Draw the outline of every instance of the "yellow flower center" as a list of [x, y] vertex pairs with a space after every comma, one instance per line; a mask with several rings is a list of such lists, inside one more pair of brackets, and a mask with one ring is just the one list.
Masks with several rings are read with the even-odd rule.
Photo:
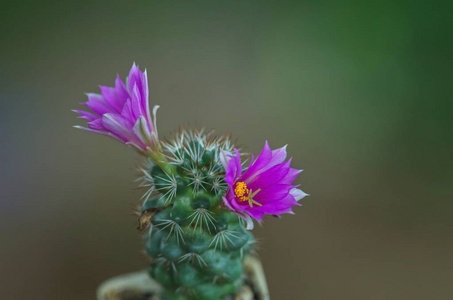
[[236, 185], [234, 192], [235, 192], [237, 198], [241, 200], [239, 201], [247, 201], [247, 196], [245, 195], [248, 195], [249, 191], [247, 188], [247, 185], [243, 182], [237, 182]]
[[237, 182], [235, 186], [234, 192], [237, 198], [240, 202], [243, 202], [248, 201], [250, 207], [253, 207], [253, 203], [259, 206], [263, 205], [259, 203], [254, 200], [253, 199], [254, 196], [259, 193], [261, 189], [256, 190], [258, 191], [253, 192], [253, 191], [248, 189], [246, 184], [244, 183], [246, 182]]

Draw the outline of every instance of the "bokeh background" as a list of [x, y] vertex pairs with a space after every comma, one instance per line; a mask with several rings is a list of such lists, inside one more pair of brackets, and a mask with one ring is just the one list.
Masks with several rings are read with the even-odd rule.
[[0, 299], [68, 300], [93, 299], [96, 287], [106, 278], [144, 268], [146, 261], [140, 254], [141, 244], [136, 231], [136, 218], [130, 214], [141, 194], [134, 190], [136, 153], [112, 140], [75, 129], [71, 125], [84, 125], [70, 109], [83, 108], [77, 103], [85, 101], [84, 92], [98, 92], [97, 84], [112, 85], [117, 72], [125, 79], [133, 62], [148, 70], [151, 105], [160, 104], [158, 123], [160, 135], [165, 136], [182, 124], [216, 129], [217, 134], [230, 133], [251, 152], [258, 153], [266, 139], [274, 149], [287, 144], [294, 166], [305, 169], [298, 180], [303, 190], [312, 195], [303, 200], [295, 215], [286, 215], [281, 220], [269, 218], [254, 232], [261, 242], [260, 255], [266, 271], [272, 299], [453, 299], [453, 209], [452, 30], [451, 5], [446, 1], [390, 1], [76, 1], [2, 1], [0, 12], [0, 142], [0, 243]]

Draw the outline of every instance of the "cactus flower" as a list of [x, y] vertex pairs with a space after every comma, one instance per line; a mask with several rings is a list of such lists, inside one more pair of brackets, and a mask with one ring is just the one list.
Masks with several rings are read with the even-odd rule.
[[266, 140], [264, 148], [255, 161], [252, 154], [252, 160], [248, 168], [243, 172], [239, 151], [235, 149], [235, 156], [229, 153], [224, 153], [222, 159], [222, 163], [226, 171], [225, 177], [225, 181], [228, 185], [228, 189], [223, 199], [224, 203], [228, 208], [246, 221], [248, 230], [253, 229], [253, 218], [260, 222], [265, 214], [269, 214], [278, 216], [282, 213], [292, 213], [292, 206], [297, 205], [299, 200], [303, 198], [306, 194], [295, 186], [291, 184], [302, 170], [293, 169], [290, 166], [291, 159], [285, 162], [286, 156], [286, 146], [275, 150], [271, 150]]
[[117, 74], [114, 87], [100, 86], [101, 94], [87, 93], [88, 101], [80, 104], [86, 105], [93, 113], [80, 110], [73, 110], [82, 115], [78, 118], [88, 119], [88, 128], [77, 126], [74, 127], [111, 137], [132, 147], [141, 153], [146, 152], [147, 148], [153, 148], [158, 138], [156, 128], [155, 117], [158, 106], [155, 106], [153, 110], [154, 122], [151, 116], [148, 101], [148, 83], [146, 69], [143, 73], [134, 62], [125, 85]]

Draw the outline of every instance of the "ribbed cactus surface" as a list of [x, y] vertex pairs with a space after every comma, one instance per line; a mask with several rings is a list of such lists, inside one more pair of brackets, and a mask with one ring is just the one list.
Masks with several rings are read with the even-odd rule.
[[142, 166], [143, 180], [142, 186], [148, 187], [141, 210], [140, 227], [146, 246], [146, 252], [151, 259], [149, 274], [164, 287], [162, 299], [221, 299], [230, 294], [234, 294], [243, 283], [243, 274], [242, 261], [254, 245], [254, 239], [251, 233], [245, 229], [242, 219], [223, 206], [222, 196], [228, 188], [224, 181], [225, 171], [220, 160], [223, 151], [232, 151], [232, 146], [229, 140], [216, 138], [211, 133], [205, 134], [201, 132], [182, 131], [170, 142], [163, 143], [164, 160], [158, 164], [153, 164], [149, 161]]

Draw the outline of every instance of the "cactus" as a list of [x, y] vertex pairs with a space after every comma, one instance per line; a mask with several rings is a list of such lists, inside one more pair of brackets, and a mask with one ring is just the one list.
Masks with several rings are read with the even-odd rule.
[[149, 158], [140, 169], [142, 173], [142, 186], [147, 187], [141, 211], [141, 229], [147, 253], [151, 259], [149, 274], [166, 288], [164, 299], [222, 299], [225, 295], [232, 294], [243, 284], [242, 261], [253, 247], [255, 241], [252, 234], [245, 229], [242, 219], [223, 206], [222, 196], [226, 191], [227, 185], [224, 181], [225, 170], [220, 161], [222, 151], [232, 151], [232, 145], [228, 139], [222, 140], [214, 137], [212, 132], [207, 134], [194, 131], [181, 131], [172, 142], [163, 143], [163, 149], [166, 159], [165, 167], [154, 164]]
[[253, 227], [253, 219], [260, 222], [266, 214], [279, 217], [283, 213], [293, 213], [292, 209], [306, 194], [292, 184], [301, 171], [290, 167], [290, 160], [286, 161], [286, 146], [272, 151], [267, 142], [257, 159], [252, 154], [249, 166], [243, 169], [242, 154], [234, 146], [228, 137], [218, 138], [212, 132], [181, 130], [169, 141], [160, 140], [157, 133], [156, 118], [157, 105], [150, 113], [148, 102], [148, 87], [147, 76], [134, 63], [125, 84], [117, 77], [114, 88], [101, 86], [101, 94], [88, 94], [89, 101], [83, 104], [89, 107], [94, 113], [78, 110], [74, 111], [89, 121], [87, 127], [74, 126], [81, 129], [111, 137], [135, 150], [145, 158], [140, 168], [141, 187], [146, 188], [139, 212], [139, 229], [144, 241], [146, 252], [150, 259], [148, 274], [163, 286], [161, 298], [169, 300], [222, 299], [235, 293], [244, 283], [242, 260], [253, 251], [255, 240], [250, 231]]

